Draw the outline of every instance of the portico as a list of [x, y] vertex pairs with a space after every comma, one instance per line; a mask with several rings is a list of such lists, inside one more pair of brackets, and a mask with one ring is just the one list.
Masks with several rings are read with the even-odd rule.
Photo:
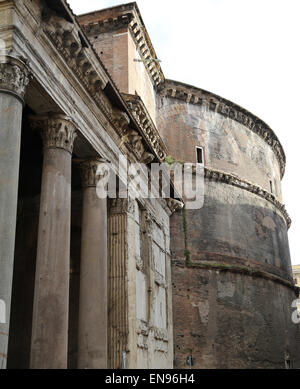
[[[120, 154], [127, 158], [129, 163], [154, 161], [162, 162], [168, 153], [156, 130], [149, 134], [149, 130], [141, 126], [112, 80], [64, 0], [54, 9], [49, 2], [18, 2], [0, 0], [1, 39], [5, 42], [4, 60], [0, 67], [0, 298], [5, 301], [7, 309], [7, 324], [0, 324], [0, 368], [11, 368], [60, 369], [68, 368], [99, 369], [111, 366], [119, 368], [124, 351], [127, 356], [127, 367], [137, 367], [144, 362], [139, 357], [139, 350], [151, 354], [151, 366], [158, 366], [162, 359], [167, 367], [172, 365], [172, 352], [170, 287], [169, 217], [175, 209], [165, 200], [149, 200], [133, 201], [100, 199], [96, 192], [101, 164], [110, 161], [111, 168], [117, 172]], [[145, 300], [149, 313], [145, 319], [137, 312], [137, 298]], [[155, 289], [159, 292], [161, 320], [155, 318]], [[147, 334], [141, 343], [141, 327], [145, 325]], [[148, 352], [144, 344], [153, 338], [153, 346]], [[144, 290], [150, 281], [152, 290], [149, 294]], [[118, 348], [118, 336], [122, 333], [122, 347]], [[156, 248], [158, 257], [153, 259], [152, 246]], [[25, 15], [34, 15], [28, 23]], [[162, 275], [157, 275], [160, 268], [165, 269]], [[141, 257], [145, 257], [145, 264], [141, 265]], [[144, 223], [145, 218], [151, 219], [151, 223]], [[161, 283], [155, 282], [155, 274]]]

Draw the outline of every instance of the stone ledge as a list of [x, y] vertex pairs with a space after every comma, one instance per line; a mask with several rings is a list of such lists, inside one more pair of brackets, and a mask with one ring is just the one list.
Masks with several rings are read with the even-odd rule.
[[286, 223], [288, 229], [290, 228], [292, 221], [287, 212], [284, 204], [277, 200], [275, 196], [269, 192], [263, 189], [259, 186], [251, 183], [236, 176], [228, 173], [208, 168], [205, 168], [205, 177], [206, 179], [227, 184], [238, 187], [242, 189], [246, 190], [258, 196], [259, 196], [273, 204], [281, 213]]
[[299, 296], [299, 288], [295, 286], [293, 282], [271, 273], [257, 268], [250, 265], [241, 265], [229, 263], [225, 261], [219, 262], [211, 260], [207, 261], [198, 260], [192, 261], [187, 264], [185, 260], [177, 259], [172, 259], [172, 265], [183, 268], [200, 269], [214, 270], [223, 272], [227, 271], [229, 272], [243, 274], [254, 277], [263, 278], [283, 285], [288, 287], [294, 291], [297, 297]]
[[156, 154], [160, 161], [164, 161], [168, 154], [167, 148], [162, 139], [158, 131], [147, 110], [142, 100], [139, 96], [135, 95], [121, 93], [128, 106], [133, 115], [140, 126], [144, 133], [146, 138], [150, 144], [153, 149], [155, 150]]

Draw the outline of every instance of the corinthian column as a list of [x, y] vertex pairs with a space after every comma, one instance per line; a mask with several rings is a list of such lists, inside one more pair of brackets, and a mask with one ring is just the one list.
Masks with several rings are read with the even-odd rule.
[[97, 196], [96, 189], [97, 184], [105, 173], [101, 173], [101, 165], [104, 161], [98, 160], [85, 161], [80, 165], [81, 171], [83, 190], [82, 248], [81, 255], [80, 278], [79, 326], [79, 334], [78, 369], [103, 369], [107, 368], [107, 314], [108, 310], [107, 303], [107, 199], [101, 199]]
[[69, 118], [63, 115], [48, 115], [48, 116], [33, 118], [33, 126], [41, 131], [44, 147], [44, 154], [41, 195], [35, 286], [32, 335], [31, 360], [31, 368], [38, 369], [67, 369], [68, 330], [69, 288], [70, 256], [70, 230], [71, 208], [71, 168], [73, 144], [75, 137], [75, 126]]
[[15, 236], [19, 170], [20, 150], [21, 130], [23, 103], [25, 89], [29, 81], [28, 72], [23, 62], [14, 58], [6, 57], [6, 63], [0, 63], [0, 310], [0, 369], [6, 368], [8, 338], [11, 298]]

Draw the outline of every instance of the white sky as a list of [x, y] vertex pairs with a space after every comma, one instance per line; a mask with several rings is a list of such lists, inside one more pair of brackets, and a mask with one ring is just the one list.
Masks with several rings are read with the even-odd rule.
[[[300, 230], [300, 204], [298, 197], [299, 184], [297, 171], [300, 153], [300, 126], [298, 116], [299, 101], [296, 90], [300, 90], [300, 55], [299, 51], [300, 29], [300, 0], [137, 0], [142, 16], [159, 59], [166, 78], [184, 82], [211, 91], [240, 105], [259, 117], [273, 128], [284, 148], [287, 158], [286, 174], [283, 180], [283, 191], [284, 201], [293, 222], [289, 232], [291, 255], [293, 264], [299, 263], [297, 249]], [[76, 15], [128, 2], [120, 0], [67, 0]]]

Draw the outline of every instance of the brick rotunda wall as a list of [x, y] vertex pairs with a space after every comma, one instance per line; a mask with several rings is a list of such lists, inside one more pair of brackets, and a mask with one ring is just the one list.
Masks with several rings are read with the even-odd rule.
[[197, 210], [185, 210], [174, 215], [171, 221], [171, 234], [175, 362], [175, 368], [187, 368], [186, 357], [192, 355], [195, 368], [283, 368], [287, 366], [299, 367], [300, 361], [299, 345], [300, 339], [299, 325], [293, 324], [291, 318], [293, 310], [291, 303], [298, 297], [293, 285], [287, 231], [291, 220], [282, 204], [281, 177], [284, 173], [285, 157], [280, 144], [273, 131], [257, 118], [238, 107], [212, 94], [168, 80], [157, 97], [158, 114], [157, 125], [174, 159], [196, 163], [196, 146], [203, 147], [205, 171], [205, 195], [204, 206]]

